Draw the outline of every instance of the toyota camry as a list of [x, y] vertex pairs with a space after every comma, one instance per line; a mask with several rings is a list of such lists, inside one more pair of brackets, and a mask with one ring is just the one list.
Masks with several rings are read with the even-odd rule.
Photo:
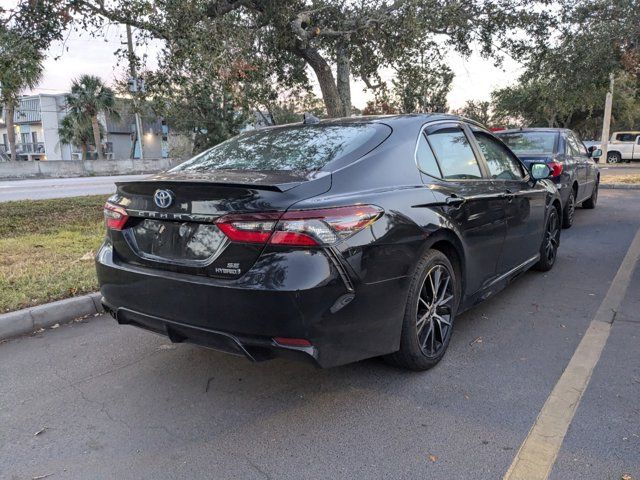
[[283, 356], [307, 360], [320, 367], [329, 367], [381, 355], [403, 368], [428, 370], [442, 358], [450, 341], [457, 315], [498, 292], [527, 269], [549, 270], [555, 263], [560, 237], [561, 202], [546, 163], [532, 163], [527, 169], [507, 147], [482, 126], [467, 119], [439, 114], [421, 114], [312, 121], [245, 132], [200, 154], [169, 171], [140, 181], [119, 183], [104, 207], [107, 235], [95, 259], [104, 307], [121, 324], [134, 325], [169, 337], [173, 342], [190, 342], [258, 361]]

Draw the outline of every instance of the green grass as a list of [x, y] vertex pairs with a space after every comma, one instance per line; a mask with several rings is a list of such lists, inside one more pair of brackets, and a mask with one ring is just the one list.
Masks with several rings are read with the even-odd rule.
[[104, 232], [102, 209], [106, 196], [87, 196], [61, 199], [22, 201], [0, 203], [0, 312], [10, 311], [94, 291], [98, 289], [93, 257], [103, 238]]

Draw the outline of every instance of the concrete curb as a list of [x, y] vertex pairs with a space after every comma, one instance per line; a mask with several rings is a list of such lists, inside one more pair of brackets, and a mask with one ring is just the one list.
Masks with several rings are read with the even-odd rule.
[[70, 298], [46, 304], [32, 307], [0, 315], [0, 341], [10, 338], [31, 333], [42, 328], [50, 327], [56, 324], [68, 322], [78, 318], [104, 312], [100, 301], [101, 297], [100, 292], [86, 295]]
[[632, 190], [640, 190], [640, 184], [635, 184], [613, 183], [600, 183], [600, 185], [599, 185], [601, 189], [611, 189]]

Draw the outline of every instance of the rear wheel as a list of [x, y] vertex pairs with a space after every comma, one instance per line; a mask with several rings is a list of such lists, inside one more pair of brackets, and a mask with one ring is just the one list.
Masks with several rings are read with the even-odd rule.
[[554, 207], [552, 207], [549, 213], [545, 229], [545, 231], [540, 251], [540, 258], [538, 262], [534, 267], [536, 270], [543, 271], [550, 271], [556, 260], [560, 237], [560, 225], [558, 209]]
[[403, 324], [399, 351], [387, 357], [390, 362], [402, 367], [413, 370], [426, 370], [436, 365], [444, 355], [450, 341], [455, 316], [460, 299], [460, 287], [456, 272], [448, 258], [439, 250], [430, 250], [421, 258], [411, 283]]
[[582, 207], [586, 209], [591, 209], [595, 208], [597, 202], [599, 185], [599, 180], [595, 182], [594, 189], [593, 188], [592, 194], [588, 199], [582, 202]]
[[570, 228], [572, 225], [574, 220], [576, 205], [576, 194], [575, 189], [572, 188], [567, 202], [563, 211], [562, 226], [564, 228]]
[[609, 152], [607, 155], [607, 163], [620, 163], [621, 161], [621, 154], [617, 152]]

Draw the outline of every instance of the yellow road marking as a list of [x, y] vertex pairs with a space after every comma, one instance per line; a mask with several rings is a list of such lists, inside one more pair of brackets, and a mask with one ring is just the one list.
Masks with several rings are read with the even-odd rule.
[[615, 315], [624, 297], [636, 264], [640, 257], [640, 228], [636, 234], [616, 274], [608, 291], [585, 334], [565, 370], [547, 399], [534, 424], [505, 475], [503, 480], [547, 480], [574, 415], [608, 338]]

